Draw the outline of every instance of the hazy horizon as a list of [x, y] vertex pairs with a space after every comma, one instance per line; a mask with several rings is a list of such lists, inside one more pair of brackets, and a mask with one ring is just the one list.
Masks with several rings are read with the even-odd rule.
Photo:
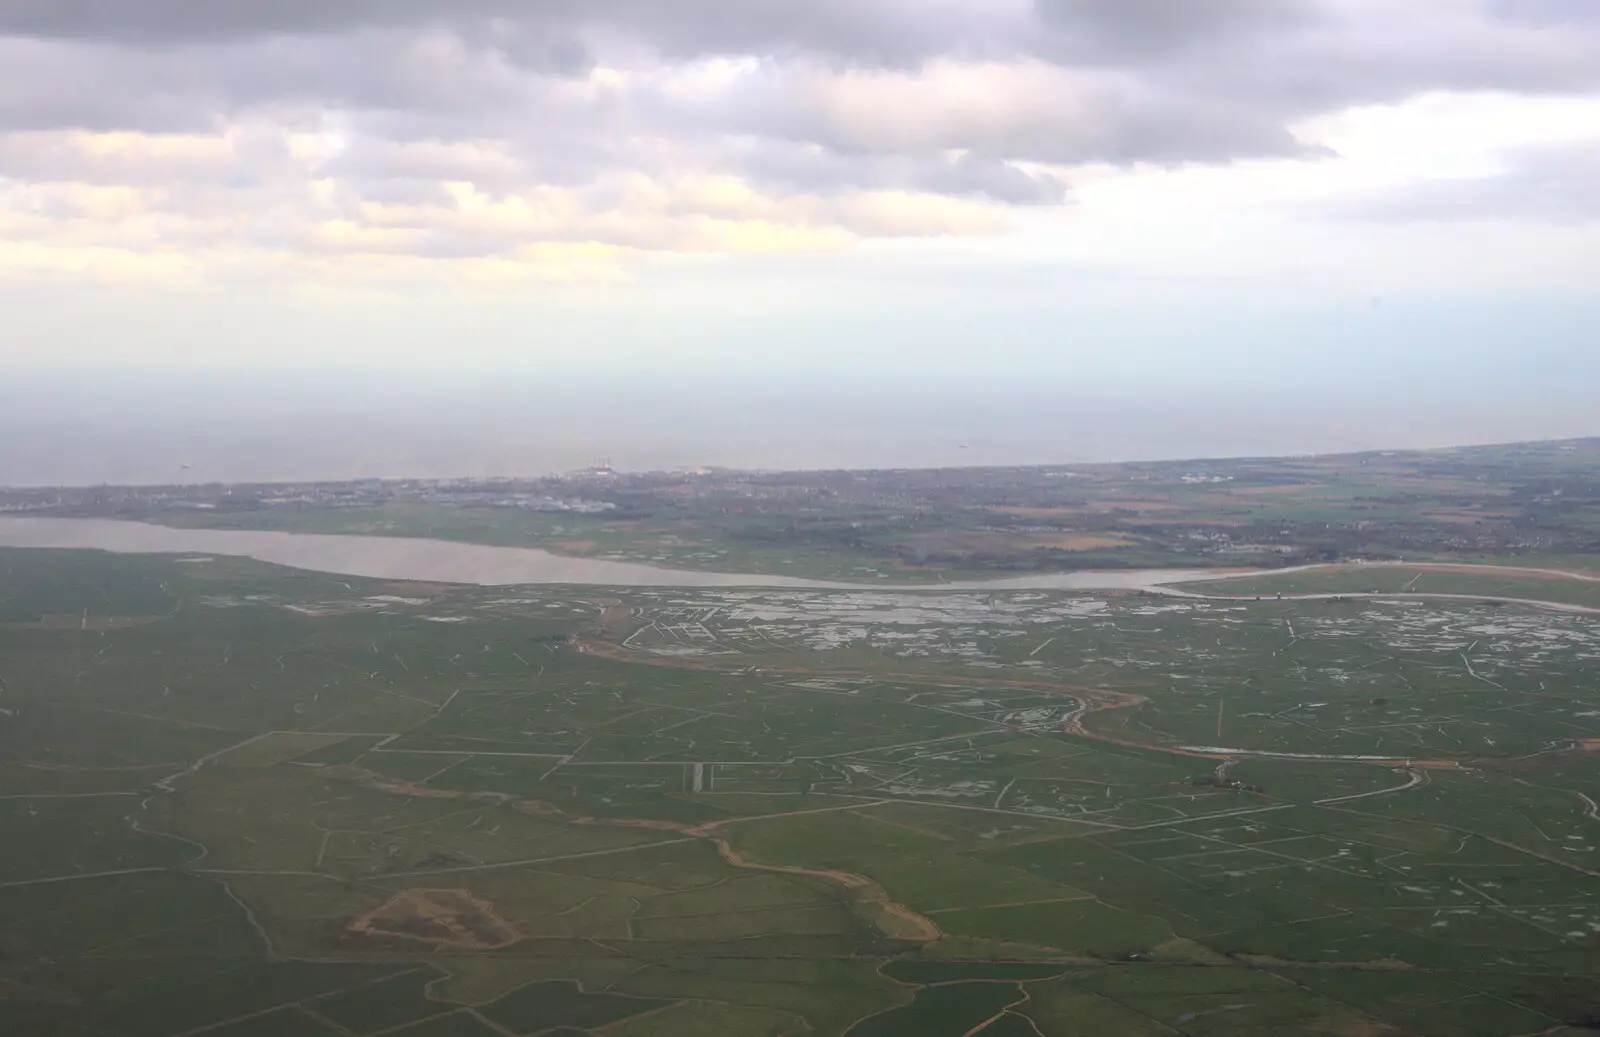
[[935, 468], [1302, 455], [1600, 436], [1600, 424], [1584, 385], [1543, 384], [1463, 403], [1463, 387], [1349, 386], [1317, 396], [1306, 387], [1189, 386], [1168, 382], [921, 378], [856, 380], [546, 377], [344, 377], [234, 374], [197, 378], [91, 379], [36, 375], [0, 387], [0, 486], [276, 482], [363, 478], [535, 476], [585, 467], [603, 458], [632, 471], [708, 466], [741, 469]]
[[1587, 0], [859, 0], [520, 3], [509, 0], [229, 4], [15, 0], [0, 5], [0, 67], [13, 69], [0, 113], [0, 484], [537, 474], [612, 458], [620, 467], [875, 467], [1055, 463], [1417, 447], [1600, 434], [1592, 403], [1600, 369], [1600, 4]]

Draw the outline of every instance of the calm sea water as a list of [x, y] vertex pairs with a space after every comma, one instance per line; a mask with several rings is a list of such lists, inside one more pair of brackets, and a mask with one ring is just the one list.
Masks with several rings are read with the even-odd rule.
[[1059, 376], [1036, 380], [1010, 375], [964, 380], [909, 377], [756, 379], [397, 376], [347, 372], [323, 376], [22, 375], [0, 379], [0, 485], [281, 481], [370, 477], [534, 475], [573, 469], [607, 458], [626, 471], [708, 465], [745, 468], [850, 468], [1079, 463], [1101, 461], [1299, 454], [1600, 435], [1600, 418], [1581, 386], [1551, 387], [1519, 395], [1418, 385], [1362, 385], [1298, 390], [1201, 387], [1152, 379], [1141, 384], [1084, 384]]

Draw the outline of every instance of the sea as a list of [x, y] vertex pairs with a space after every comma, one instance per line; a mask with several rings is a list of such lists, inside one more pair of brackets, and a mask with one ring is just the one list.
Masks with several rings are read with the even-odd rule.
[[753, 469], [848, 469], [1085, 464], [1110, 461], [1300, 455], [1490, 443], [1600, 435], [1600, 416], [1587, 386], [1558, 384], [1508, 393], [1490, 386], [1364, 383], [1286, 386], [1209, 384], [1160, 377], [1110, 382], [1008, 372], [967, 377], [837, 373], [824, 376], [559, 375], [346, 370], [311, 373], [228, 371], [176, 373], [124, 371], [12, 372], [0, 381], [0, 486], [277, 482], [392, 477], [440, 478], [545, 475], [606, 462], [623, 472], [713, 467]]

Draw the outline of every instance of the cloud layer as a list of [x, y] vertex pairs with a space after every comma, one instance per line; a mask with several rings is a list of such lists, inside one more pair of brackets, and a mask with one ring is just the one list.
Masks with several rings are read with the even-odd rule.
[[[603, 277], [616, 256], [842, 248], [866, 239], [994, 234], [1025, 220], [1027, 212], [1071, 203], [1077, 168], [1317, 157], [1325, 150], [1295, 131], [1307, 119], [1355, 106], [1397, 102], [1429, 90], [1583, 94], [1600, 90], [1600, 16], [1580, 0], [861, 0], [0, 0], [0, 241], [0, 277], [19, 270], [253, 278], [300, 263], [331, 270], [351, 256], [388, 273], [446, 263], [479, 276]], [[1585, 159], [1556, 156], [1555, 174], [1530, 157], [1529, 175], [1576, 184], [1567, 194], [1590, 206]], [[1452, 214], [1494, 190], [1445, 200]]]

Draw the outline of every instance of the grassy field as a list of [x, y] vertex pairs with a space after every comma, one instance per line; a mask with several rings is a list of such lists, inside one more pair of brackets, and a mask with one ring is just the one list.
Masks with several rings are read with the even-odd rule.
[[[821, 472], [597, 473], [446, 486], [401, 481], [291, 486], [228, 486], [0, 491], [0, 509], [63, 515], [131, 518], [182, 526], [428, 538], [543, 549], [576, 556], [614, 558], [692, 569], [783, 574], [865, 582], [936, 582], [976, 576], [1101, 568], [1280, 566], [1343, 560], [1483, 561], [1600, 571], [1600, 439], [1419, 451], [1384, 451], [1340, 456], [1212, 459], [1022, 468]], [[606, 507], [603, 511], [532, 511], [552, 497]]]
[[183, 527], [265, 530], [303, 533], [409, 537], [540, 549], [577, 557], [617, 559], [683, 569], [790, 575], [809, 578], [858, 581], [885, 579], [907, 582], [985, 576], [984, 566], [946, 565], [924, 572], [875, 551], [854, 550], [838, 545], [818, 546], [767, 544], [739, 538], [722, 524], [675, 518], [651, 521], [578, 514], [542, 514], [506, 508], [471, 508], [445, 504], [409, 503], [358, 508], [314, 508], [217, 513], [186, 510], [158, 510], [140, 517], [160, 524]]
[[[738, 1035], [1402, 1034], [1516, 1037], [1600, 1020], [1600, 688], [1600, 621], [1590, 616], [1466, 601], [1200, 601], [1045, 593], [648, 591], [427, 587], [319, 576], [248, 563], [18, 551], [0, 557], [0, 595], [18, 618], [0, 627], [0, 833], [13, 849], [0, 867], [0, 1032], [115, 1037], [324, 1035]], [[139, 624], [84, 624], [84, 612], [141, 618]], [[38, 625], [39, 616], [77, 614], [79, 624]]]
[[1410, 566], [1362, 565], [1350, 567], [1339, 566], [1250, 577], [1181, 584], [1180, 589], [1190, 593], [1229, 596], [1292, 594], [1444, 594], [1497, 599], [1544, 601], [1600, 608], [1600, 578], [1562, 578], [1558, 570], [1549, 574], [1511, 570], [1502, 573]]

